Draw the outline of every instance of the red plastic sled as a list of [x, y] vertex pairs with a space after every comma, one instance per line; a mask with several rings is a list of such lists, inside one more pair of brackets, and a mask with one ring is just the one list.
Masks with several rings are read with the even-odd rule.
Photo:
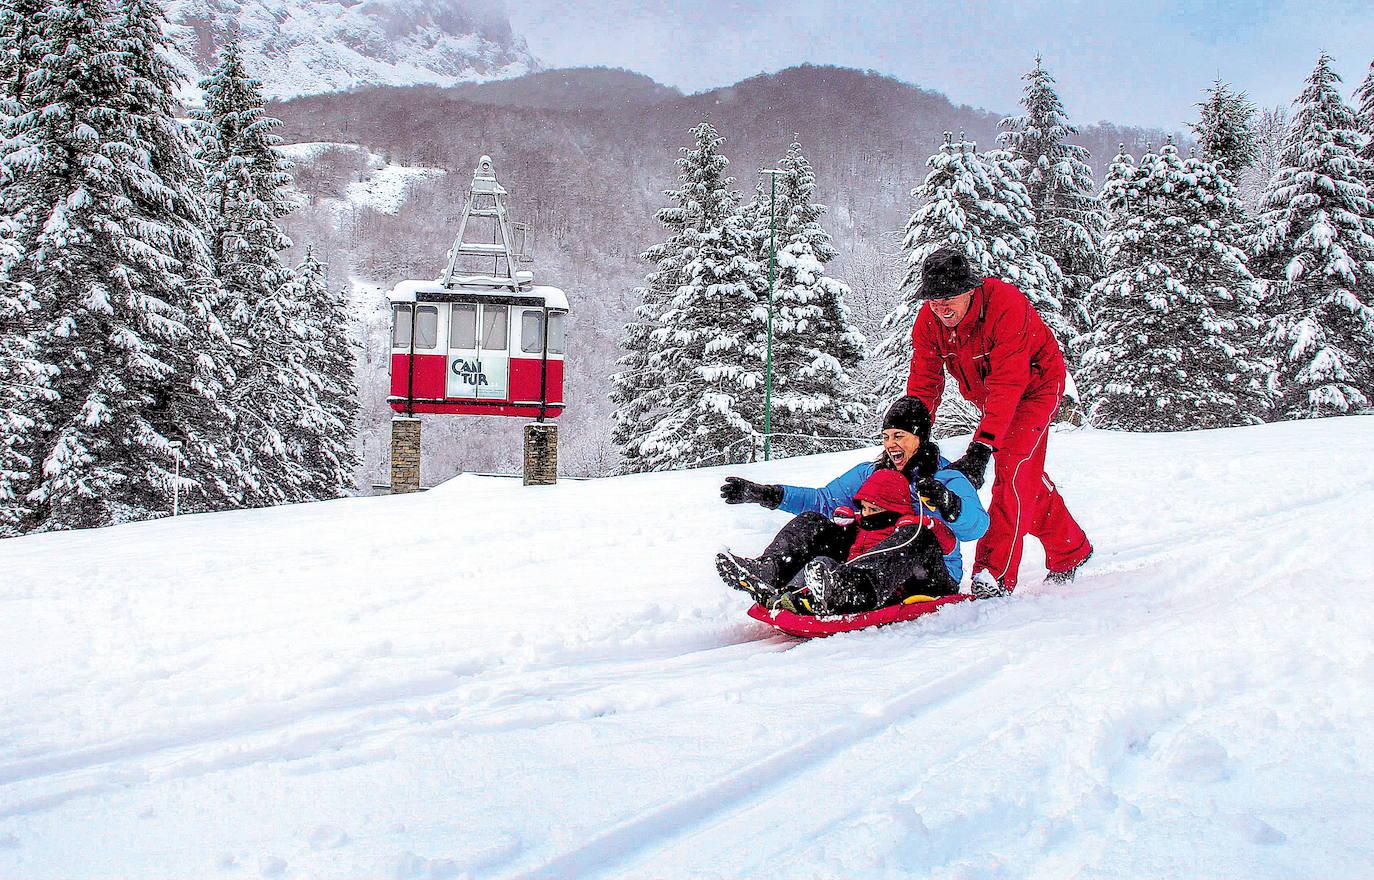
[[790, 635], [803, 638], [823, 637], [839, 633], [911, 620], [937, 611], [941, 606], [971, 599], [968, 594], [956, 594], [923, 601], [886, 607], [872, 611], [851, 615], [828, 617], [816, 617], [796, 614], [782, 609], [769, 611], [756, 603], [748, 611], [749, 616]]

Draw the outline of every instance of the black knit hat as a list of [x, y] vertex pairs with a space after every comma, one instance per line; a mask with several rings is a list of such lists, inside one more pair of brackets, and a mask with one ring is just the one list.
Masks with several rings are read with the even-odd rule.
[[908, 396], [897, 399], [888, 409], [883, 420], [882, 429], [898, 429], [917, 436], [924, 443], [929, 440], [932, 424], [930, 413], [926, 406], [919, 398]]
[[922, 278], [918, 294], [919, 299], [930, 300], [950, 299], [965, 293], [981, 285], [983, 281], [974, 271], [966, 255], [960, 251], [947, 246], [930, 253], [923, 262], [921, 272]]

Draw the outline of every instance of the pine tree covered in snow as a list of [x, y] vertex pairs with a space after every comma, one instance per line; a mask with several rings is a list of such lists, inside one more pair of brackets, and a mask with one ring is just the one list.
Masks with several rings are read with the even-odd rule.
[[[775, 197], [770, 185], [759, 185], [754, 202], [744, 207], [742, 225], [752, 233], [752, 260], [758, 265], [755, 316], [761, 335], [757, 342], [766, 346], [771, 203], [776, 264], [773, 299], [773, 329], [772, 452], [778, 456], [814, 453], [853, 445], [809, 438], [854, 438], [870, 415], [873, 403], [852, 385], [866, 342], [850, 321], [845, 299], [850, 290], [844, 283], [826, 274], [826, 266], [837, 254], [820, 220], [826, 209], [814, 202], [815, 175], [799, 144], [792, 144], [778, 166]], [[762, 394], [749, 414], [756, 429], [763, 430]]]
[[1256, 158], [1252, 166], [1243, 173], [1239, 182], [1244, 200], [1249, 213], [1256, 214], [1269, 186], [1281, 166], [1281, 157], [1289, 126], [1288, 105], [1281, 104], [1274, 107], [1259, 110], [1252, 122], [1252, 132], [1256, 149]]
[[672, 232], [668, 240], [644, 253], [654, 269], [646, 279], [639, 321], [627, 326], [621, 372], [613, 376], [617, 444], [621, 446], [628, 470], [662, 470], [718, 463], [748, 455], [758, 445], [758, 432], [748, 415], [753, 398], [761, 393], [761, 364], [755, 341], [757, 299], [753, 281], [759, 266], [749, 259], [749, 234], [740, 224], [732, 178], [726, 175], [727, 159], [718, 151], [723, 139], [705, 122], [693, 129], [694, 143], [679, 161], [681, 187], [667, 193], [676, 203], [660, 211], [657, 218]]
[[1366, 185], [1374, 194], [1374, 62], [1371, 62], [1370, 69], [1365, 78], [1354, 94], [1356, 104], [1357, 126], [1364, 137], [1364, 144], [1358, 154], [1368, 163], [1365, 167], [1367, 172]]
[[[16, 216], [0, 212], [0, 537], [14, 534], [30, 511], [22, 496], [31, 477], [32, 460], [29, 454], [37, 409], [53, 395], [48, 386], [51, 372], [35, 359], [36, 347], [32, 339], [35, 305], [32, 284], [11, 278], [12, 269], [21, 262], [23, 229], [33, 218], [13, 203], [7, 209], [21, 212]], [[35, 26], [41, 5], [35, 0], [0, 0], [0, 192], [7, 192], [21, 169], [11, 166], [11, 151], [21, 145], [15, 138], [14, 120], [32, 108], [27, 100], [29, 75], [38, 65], [43, 44], [36, 38]]]
[[351, 437], [353, 420], [339, 409], [340, 399], [326, 405], [321, 396], [327, 389], [352, 388], [335, 356], [349, 357], [347, 318], [326, 308], [330, 295], [312, 256], [301, 266], [306, 275], [292, 274], [279, 255], [292, 244], [278, 224], [291, 210], [288, 164], [277, 150], [279, 121], [265, 114], [261, 84], [249, 75], [236, 42], [224, 45], [218, 65], [201, 84], [206, 106], [194, 114], [200, 139], [199, 156], [206, 169], [206, 200], [210, 207], [211, 253], [221, 285], [220, 308], [235, 346], [235, 381], [228, 395], [235, 415], [230, 438], [237, 457], [247, 464], [249, 474], [242, 502], [259, 505], [337, 496], [351, 481], [353, 458], [338, 443]]
[[156, 0], [127, 0], [114, 20], [113, 32], [130, 68], [129, 91], [134, 142], [148, 152], [150, 166], [157, 168], [164, 187], [134, 193], [135, 202], [146, 202], [149, 214], [167, 210], [177, 221], [169, 226], [175, 251], [183, 266], [181, 297], [176, 303], [183, 309], [188, 330], [176, 361], [187, 364], [184, 375], [189, 393], [176, 392], [160, 421], [163, 432], [183, 440], [182, 505], [188, 510], [211, 510], [238, 503], [245, 476], [242, 463], [233, 453], [224, 429], [234, 421], [225, 394], [234, 377], [230, 340], [220, 319], [221, 293], [206, 244], [205, 231], [210, 213], [201, 197], [204, 180], [203, 167], [196, 160], [195, 134], [177, 120], [174, 95], [181, 85], [180, 76], [167, 61], [168, 42], [165, 14]]
[[1092, 329], [1079, 341], [1083, 353], [1076, 379], [1092, 423], [1100, 427], [1152, 431], [1199, 429], [1259, 422], [1266, 407], [1265, 384], [1268, 367], [1254, 352], [1260, 326], [1254, 281], [1245, 263], [1243, 211], [1235, 187], [1216, 163], [1200, 159], [1182, 160], [1173, 144], [1145, 155], [1138, 166], [1124, 151], [1114, 159], [1101, 197], [1109, 221], [1104, 246], [1108, 275], [1094, 286], [1087, 302]]
[[1230, 84], [1217, 79], [1207, 91], [1206, 99], [1198, 104], [1199, 120], [1190, 126], [1197, 138], [1202, 157], [1220, 164], [1233, 181], [1239, 181], [1244, 173], [1257, 161], [1259, 154], [1252, 123], [1256, 114], [1256, 108], [1248, 99], [1246, 93], [1233, 91]]
[[32, 477], [31, 445], [39, 409], [55, 396], [50, 387], [52, 371], [36, 359], [37, 347], [32, 337], [36, 308], [31, 283], [11, 280], [11, 271], [21, 256], [19, 240], [23, 222], [0, 214], [0, 538], [14, 535], [32, 511], [23, 495]]
[[238, 334], [250, 323], [256, 303], [278, 289], [290, 276], [279, 255], [292, 244], [277, 223], [293, 209], [288, 192], [291, 180], [287, 162], [276, 149], [281, 139], [272, 132], [282, 123], [266, 115], [261, 83], [252, 78], [244, 65], [239, 45], [230, 39], [221, 49], [219, 64], [200, 84], [206, 105], [193, 113], [199, 138], [198, 155], [206, 170], [205, 193], [210, 209], [211, 249], [226, 305], [226, 322]]
[[29, 88], [28, 76], [39, 66], [44, 43], [39, 37], [39, 16], [48, 4], [43, 0], [0, 0], [0, 84], [4, 85], [0, 101], [15, 102], [0, 111], [9, 117], [19, 115], [21, 105]]
[[1366, 182], [1370, 176], [1370, 165], [1358, 155], [1364, 144], [1354, 112], [1342, 100], [1328, 55], [1322, 54], [1295, 106], [1279, 169], [1262, 203], [1257, 232], [1251, 245], [1260, 275], [1274, 281], [1267, 296], [1268, 338], [1279, 364], [1273, 382], [1277, 398], [1274, 414], [1280, 418], [1310, 418], [1361, 412], [1374, 405], [1374, 211]]
[[[1099, 251], [1103, 228], [1087, 149], [1065, 141], [1079, 131], [1069, 123], [1053, 77], [1045, 70], [1038, 55], [1035, 68], [1023, 77], [1027, 82], [1022, 99], [1024, 114], [1003, 119], [1000, 124], [1005, 130], [997, 141], [1012, 155], [1012, 162], [1029, 195], [1042, 250], [1055, 261], [1064, 277], [1063, 310], [1075, 332], [1085, 328], [1081, 302], [1101, 272]], [[1061, 341], [1068, 345], [1070, 338], [1060, 335]]]
[[308, 247], [304, 260], [293, 270], [292, 283], [301, 289], [300, 298], [307, 304], [306, 315], [312, 330], [313, 355], [311, 359], [317, 388], [316, 398], [322, 415], [316, 421], [324, 430], [317, 430], [318, 442], [313, 453], [318, 463], [311, 469], [312, 497], [325, 498], [350, 494], [356, 486], [359, 461], [354, 442], [358, 432], [360, 401], [355, 375], [356, 352], [359, 342], [346, 291], [329, 289], [326, 268]]
[[342, 297], [329, 290], [323, 267], [309, 251], [301, 264], [281, 287], [254, 305], [244, 338], [254, 355], [250, 366], [233, 389], [239, 412], [255, 442], [258, 484], [252, 503], [278, 503], [336, 497], [346, 494], [353, 485], [357, 461], [351, 445], [356, 429], [357, 395], [352, 376], [352, 344], [346, 333], [348, 317]]
[[[209, 268], [199, 230], [200, 206], [186, 187], [196, 170], [172, 110], [170, 86], [176, 82], [157, 52], [163, 41], [157, 9], [134, 2], [113, 18], [100, 0], [64, 0], [49, 3], [33, 23], [42, 58], [27, 78], [22, 111], [8, 121], [2, 210], [10, 217], [43, 219], [20, 223], [7, 283], [27, 286], [32, 298], [32, 359], [52, 374], [51, 389], [58, 396], [29, 413], [34, 423], [27, 446], [34, 465], [25, 492], [25, 528], [82, 528], [160, 514], [171, 508], [175, 440], [183, 441], [190, 474], [207, 474], [220, 466], [215, 449], [193, 432], [213, 420], [213, 392], [201, 380], [216, 369], [199, 356], [214, 345], [199, 334], [213, 319], [206, 302]], [[206, 484], [184, 477], [182, 490], [192, 493]]]
[[912, 195], [922, 204], [908, 221], [903, 242], [906, 264], [902, 299], [883, 320], [887, 335], [872, 355], [884, 363], [885, 383], [877, 390], [882, 401], [903, 395], [911, 356], [911, 332], [921, 301], [917, 298], [923, 261], [931, 252], [948, 245], [962, 249], [979, 275], [1000, 278], [1016, 285], [1025, 293], [1061, 341], [1073, 336], [1057, 295], [1063, 281], [1057, 265], [1040, 251], [1035, 218], [1025, 186], [1017, 180], [1010, 156], [999, 151], [981, 157], [973, 144], [946, 135], [939, 151], [926, 162], [931, 171]]

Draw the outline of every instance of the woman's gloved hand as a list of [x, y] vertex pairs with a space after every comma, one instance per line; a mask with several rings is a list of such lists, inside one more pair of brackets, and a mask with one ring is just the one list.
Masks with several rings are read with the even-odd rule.
[[739, 477], [727, 477], [720, 490], [721, 497], [729, 504], [756, 503], [770, 509], [776, 509], [782, 502], [785, 493], [781, 486], [760, 484]]
[[926, 502], [947, 522], [953, 522], [957, 519], [962, 508], [962, 499], [937, 479], [933, 477], [927, 477], [917, 482], [917, 491], [922, 500]]

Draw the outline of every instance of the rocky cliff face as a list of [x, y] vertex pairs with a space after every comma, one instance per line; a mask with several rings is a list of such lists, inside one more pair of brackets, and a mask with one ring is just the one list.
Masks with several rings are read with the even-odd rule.
[[193, 82], [213, 65], [216, 52], [228, 33], [238, 33], [251, 68], [262, 80], [268, 97], [283, 98], [347, 90], [368, 85], [434, 84], [443, 86], [520, 76], [539, 69], [524, 40], [513, 32], [500, 0], [205, 0], [173, 0], [167, 7], [182, 67]]

